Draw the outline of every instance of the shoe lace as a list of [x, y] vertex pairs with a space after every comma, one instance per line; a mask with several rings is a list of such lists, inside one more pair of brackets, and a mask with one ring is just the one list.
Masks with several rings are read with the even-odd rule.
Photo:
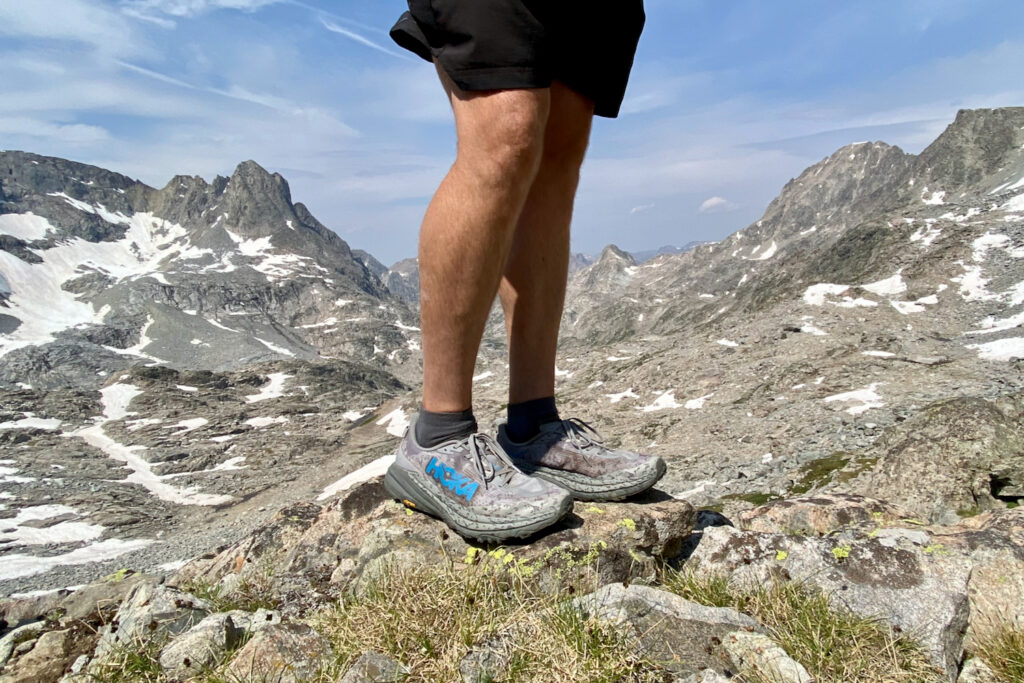
[[603, 439], [597, 430], [584, 421], [578, 418], [572, 417], [561, 421], [561, 425], [566, 437], [571, 444], [581, 450], [586, 450], [591, 447], [604, 448]]
[[483, 479], [485, 488], [489, 488], [488, 484], [496, 479], [500, 479], [500, 483], [508, 484], [519, 470], [498, 443], [488, 435], [481, 433], [474, 433], [468, 439], [469, 456], [474, 462]]

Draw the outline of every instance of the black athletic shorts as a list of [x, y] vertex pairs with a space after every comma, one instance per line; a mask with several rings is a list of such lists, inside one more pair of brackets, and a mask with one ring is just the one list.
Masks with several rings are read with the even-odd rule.
[[548, 87], [555, 78], [595, 102], [596, 115], [614, 118], [619, 112], [645, 17], [642, 0], [408, 0], [410, 11], [403, 14], [391, 31], [392, 38], [401, 46], [429, 61], [436, 60], [459, 88], [469, 91]]

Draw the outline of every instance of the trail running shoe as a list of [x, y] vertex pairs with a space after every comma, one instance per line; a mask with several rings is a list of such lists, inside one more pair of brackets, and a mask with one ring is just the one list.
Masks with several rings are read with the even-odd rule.
[[604, 445], [598, 432], [581, 419], [572, 418], [541, 425], [539, 434], [524, 443], [516, 443], [509, 438], [503, 421], [498, 423], [497, 440], [520, 469], [527, 474], [549, 481], [570, 492], [574, 498], [581, 500], [618, 500], [641, 492], [653, 486], [666, 472], [666, 464], [660, 457], [609, 448]]
[[481, 433], [443, 443], [433, 448], [424, 448], [416, 442], [413, 420], [399, 445], [394, 462], [386, 472], [385, 487], [389, 493], [409, 507], [440, 518], [461, 535], [482, 541], [500, 541], [510, 538], [528, 536], [558, 521], [572, 509], [572, 498], [566, 491], [546, 481], [525, 475], [491, 437]]

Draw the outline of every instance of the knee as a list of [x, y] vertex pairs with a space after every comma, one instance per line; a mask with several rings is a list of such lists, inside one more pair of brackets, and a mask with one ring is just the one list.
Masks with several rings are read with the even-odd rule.
[[527, 188], [538, 171], [544, 151], [544, 136], [547, 112], [543, 106], [510, 106], [501, 109], [485, 120], [477, 123], [472, 130], [460, 131], [459, 148], [456, 163], [462, 165], [481, 182], [513, 188], [518, 187]]

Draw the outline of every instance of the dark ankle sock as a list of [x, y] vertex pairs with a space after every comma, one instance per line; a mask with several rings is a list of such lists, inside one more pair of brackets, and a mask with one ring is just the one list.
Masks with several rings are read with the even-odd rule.
[[421, 407], [415, 425], [415, 437], [418, 444], [426, 448], [432, 448], [447, 441], [468, 436], [477, 431], [477, 423], [471, 409], [459, 412], [431, 412]]
[[507, 405], [507, 419], [506, 431], [509, 437], [516, 442], [522, 442], [533, 438], [540, 430], [540, 426], [545, 423], [559, 421], [559, 416], [554, 397], [546, 397], [518, 403]]

